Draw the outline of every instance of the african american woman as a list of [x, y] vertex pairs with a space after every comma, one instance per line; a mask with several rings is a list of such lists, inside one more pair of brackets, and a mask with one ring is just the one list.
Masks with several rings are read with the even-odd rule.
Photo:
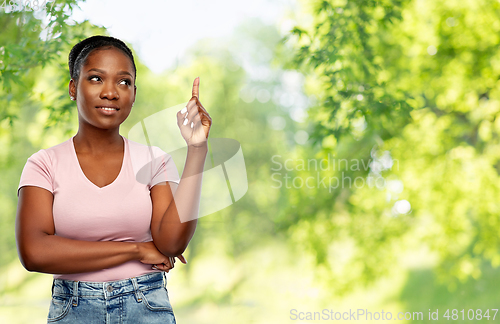
[[[77, 134], [58, 145], [40, 150], [29, 157], [22, 172], [18, 192], [18, 206], [16, 218], [16, 237], [20, 261], [28, 271], [53, 274], [52, 299], [48, 313], [48, 323], [176, 323], [166, 287], [165, 273], [174, 267], [175, 258], [186, 264], [183, 254], [195, 232], [200, 202], [203, 168], [208, 150], [207, 141], [212, 121], [199, 99], [199, 77], [194, 80], [191, 97], [186, 107], [177, 113], [177, 124], [187, 144], [187, 156], [181, 178], [171, 156], [155, 146], [149, 146], [129, 140], [118, 133], [120, 126], [130, 114], [136, 97], [136, 69], [132, 52], [121, 40], [106, 36], [94, 36], [83, 40], [73, 47], [69, 55], [69, 96], [76, 102], [79, 124]], [[138, 181], [137, 169], [146, 170], [147, 179]]]

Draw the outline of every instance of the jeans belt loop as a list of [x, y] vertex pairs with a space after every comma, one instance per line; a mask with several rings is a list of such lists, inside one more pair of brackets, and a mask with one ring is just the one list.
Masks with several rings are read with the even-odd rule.
[[142, 297], [141, 297], [138, 284], [137, 279], [136, 277], [132, 277], [131, 280], [134, 288], [134, 292], [137, 302], [141, 302], [142, 301]]
[[72, 305], [74, 306], [78, 306], [78, 281], [74, 281], [73, 286], [73, 301]]

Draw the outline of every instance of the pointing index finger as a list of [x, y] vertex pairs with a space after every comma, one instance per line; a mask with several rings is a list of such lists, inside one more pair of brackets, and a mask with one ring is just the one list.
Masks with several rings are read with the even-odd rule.
[[197, 96], [195, 97], [199, 98], [199, 88], [200, 78], [198, 77], [196, 78], [195, 79], [193, 83], [192, 96]]

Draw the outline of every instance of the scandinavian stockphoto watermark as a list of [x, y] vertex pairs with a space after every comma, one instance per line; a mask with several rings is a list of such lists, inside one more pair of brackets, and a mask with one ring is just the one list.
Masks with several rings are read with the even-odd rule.
[[366, 309], [350, 309], [347, 311], [338, 311], [331, 309], [326, 309], [326, 308], [319, 311], [307, 311], [295, 309], [290, 310], [290, 320], [311, 321], [369, 321], [404, 320], [408, 321], [411, 320], [415, 321], [424, 319], [424, 312], [399, 312], [393, 316], [392, 312], [387, 312], [383, 310], [379, 311], [374, 311]]
[[[289, 158], [284, 158], [280, 155], [273, 155], [271, 159], [272, 164], [271, 171], [272, 188], [277, 189], [281, 188], [296, 189], [309, 188], [328, 189], [330, 193], [339, 188], [361, 188], [367, 185], [371, 187], [376, 187], [381, 189], [386, 187], [386, 180], [381, 174], [382, 171], [399, 169], [399, 161], [396, 159], [392, 159], [388, 151], [386, 151], [379, 155], [373, 154], [370, 159], [354, 159], [336, 158], [334, 155], [328, 154], [327, 158], [317, 159]], [[351, 177], [352, 172], [369, 172], [367, 177], [361, 176]]]
[[444, 320], [449, 321], [486, 321], [495, 320], [499, 309], [478, 308], [476, 309], [429, 309], [425, 311], [409, 312], [410, 311], [394, 313], [387, 311], [376, 311], [360, 308], [341, 311], [326, 308], [318, 311], [310, 311], [295, 309], [290, 309], [289, 315], [289, 319], [294, 321], [298, 320], [302, 322], [306, 321], [389, 321], [393, 320], [406, 321], [423, 321], [428, 322]]

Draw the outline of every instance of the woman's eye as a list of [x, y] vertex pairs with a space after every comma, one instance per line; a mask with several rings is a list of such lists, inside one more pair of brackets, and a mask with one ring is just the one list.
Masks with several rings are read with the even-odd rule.
[[120, 84], [124, 84], [129, 85], [132, 83], [128, 80], [122, 80], [121, 79]]
[[98, 81], [101, 79], [97, 76], [91, 76], [89, 79], [89, 80], [94, 81]]

